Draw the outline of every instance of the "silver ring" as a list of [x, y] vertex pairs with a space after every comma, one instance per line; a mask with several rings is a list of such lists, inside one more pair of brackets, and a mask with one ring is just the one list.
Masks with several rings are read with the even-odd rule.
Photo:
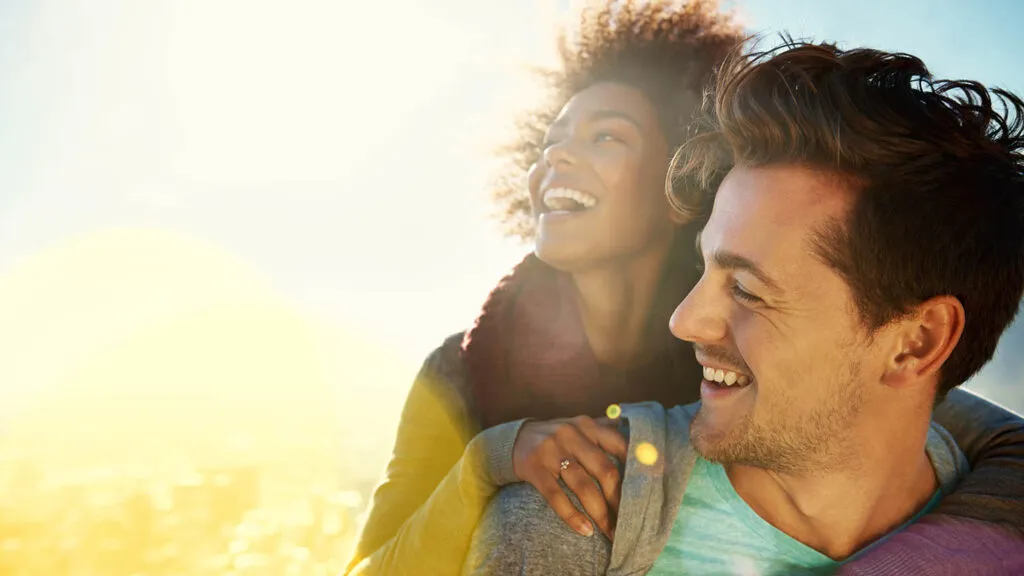
[[571, 459], [567, 458], [563, 458], [559, 463], [559, 467], [562, 472], [563, 472], [569, 468], [572, 463]]

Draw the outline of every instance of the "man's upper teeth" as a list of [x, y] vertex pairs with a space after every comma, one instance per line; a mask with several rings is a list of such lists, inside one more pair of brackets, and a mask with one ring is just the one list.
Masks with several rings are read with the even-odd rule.
[[587, 208], [593, 208], [597, 203], [597, 199], [590, 194], [577, 190], [566, 188], [552, 188], [545, 192], [543, 200], [547, 206], [549, 200], [560, 198], [567, 198], [572, 200]]
[[723, 383], [728, 386], [738, 385], [743, 386], [749, 382], [749, 378], [745, 375], [737, 373], [733, 371], [728, 371], [708, 367], [704, 367], [703, 370], [704, 379], [708, 381], [713, 381], [719, 383]]

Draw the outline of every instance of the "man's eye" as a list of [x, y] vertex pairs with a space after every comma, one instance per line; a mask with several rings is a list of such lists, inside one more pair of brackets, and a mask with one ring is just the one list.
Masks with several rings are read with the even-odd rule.
[[622, 140], [610, 133], [606, 132], [600, 132], [594, 135], [594, 143], [600, 143], [608, 141], [620, 142]]
[[757, 303], [762, 302], [762, 299], [748, 292], [739, 284], [734, 282], [731, 287], [731, 291], [734, 296], [739, 299], [751, 303]]

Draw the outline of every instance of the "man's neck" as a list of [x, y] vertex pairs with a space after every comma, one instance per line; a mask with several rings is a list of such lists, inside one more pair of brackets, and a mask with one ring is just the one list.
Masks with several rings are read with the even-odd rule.
[[667, 242], [664, 247], [650, 251], [640, 257], [634, 257], [585, 271], [573, 273], [573, 281], [577, 290], [579, 311], [583, 327], [591, 348], [600, 363], [625, 367], [633, 364], [643, 357], [647, 324], [669, 247]]
[[761, 468], [741, 465], [726, 465], [727, 474], [736, 491], [760, 517], [795, 539], [836, 560], [845, 559], [903, 524], [928, 503], [938, 487], [936, 474], [924, 449], [928, 429], [896, 431], [897, 436], [874, 435], [874, 440], [864, 440], [855, 454], [849, 454], [848, 465], [823, 474], [783, 474]]

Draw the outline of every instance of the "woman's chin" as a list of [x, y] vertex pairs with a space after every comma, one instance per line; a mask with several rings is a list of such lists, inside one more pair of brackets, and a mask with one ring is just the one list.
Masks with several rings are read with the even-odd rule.
[[583, 269], [594, 263], [594, 251], [588, 248], [587, 244], [578, 238], [567, 241], [555, 240], [544, 236], [542, 231], [535, 242], [534, 253], [543, 262], [559, 271], [570, 273]]

